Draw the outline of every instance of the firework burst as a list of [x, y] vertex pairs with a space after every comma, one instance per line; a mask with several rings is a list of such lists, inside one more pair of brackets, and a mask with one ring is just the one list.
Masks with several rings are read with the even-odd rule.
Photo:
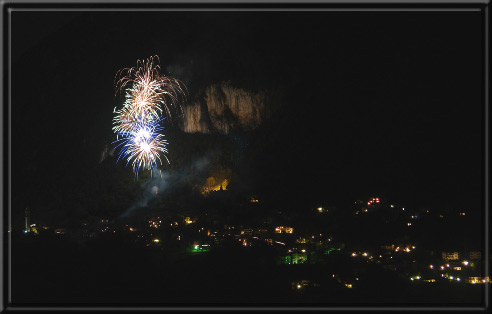
[[144, 61], [138, 59], [136, 67], [126, 68], [119, 70], [116, 76], [115, 83], [115, 95], [125, 92], [125, 99], [124, 108], [131, 111], [136, 115], [158, 118], [164, 111], [169, 119], [171, 118], [171, 106], [173, 105], [179, 111], [179, 115], [184, 113], [180, 104], [180, 97], [184, 95], [186, 88], [182, 82], [176, 79], [165, 76], [160, 73], [159, 59], [158, 56], [153, 56]]
[[161, 153], [168, 164], [169, 162], [166, 156], [168, 143], [160, 132], [163, 128], [160, 123], [166, 118], [161, 115], [165, 114], [171, 120], [171, 106], [183, 114], [182, 108], [179, 104], [180, 97], [185, 95], [184, 86], [179, 80], [167, 77], [159, 73], [158, 57], [154, 56], [144, 61], [138, 60], [136, 67], [122, 69], [116, 74], [115, 85], [116, 96], [119, 93], [126, 95], [122, 109], [114, 111], [113, 130], [117, 134], [117, 139], [114, 143], [119, 143], [115, 148], [121, 147], [118, 159], [127, 158], [127, 165], [131, 162], [137, 178], [139, 169], [146, 169], [151, 171], [158, 163], [162, 165]]

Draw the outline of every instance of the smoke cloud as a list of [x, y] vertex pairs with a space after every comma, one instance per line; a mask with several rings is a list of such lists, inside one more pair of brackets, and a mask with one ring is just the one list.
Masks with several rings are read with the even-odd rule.
[[149, 202], [159, 194], [165, 193], [171, 186], [176, 187], [182, 186], [194, 179], [196, 175], [207, 170], [211, 162], [212, 157], [215, 153], [211, 153], [196, 160], [183, 170], [170, 172], [158, 169], [154, 169], [152, 173], [152, 177], [142, 183], [143, 191], [141, 197], [124, 212], [119, 216], [120, 218], [127, 217], [139, 208], [144, 208], [148, 206]]

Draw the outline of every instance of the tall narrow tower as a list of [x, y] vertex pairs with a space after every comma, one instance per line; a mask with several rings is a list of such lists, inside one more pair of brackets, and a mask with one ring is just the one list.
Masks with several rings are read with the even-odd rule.
[[30, 212], [28, 208], [26, 208], [25, 213], [25, 233], [30, 232]]

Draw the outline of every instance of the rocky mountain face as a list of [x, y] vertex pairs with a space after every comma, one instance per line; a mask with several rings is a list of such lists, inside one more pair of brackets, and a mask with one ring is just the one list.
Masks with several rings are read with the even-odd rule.
[[231, 129], [239, 127], [245, 130], [251, 130], [259, 126], [265, 119], [269, 118], [272, 114], [280, 105], [280, 99], [281, 93], [278, 91], [267, 90], [257, 92], [249, 91], [231, 86], [230, 82], [222, 82], [220, 83], [211, 85], [200, 91], [199, 96], [192, 102], [184, 106], [184, 116], [182, 128], [186, 133], [216, 133], [225, 134], [229, 133]]

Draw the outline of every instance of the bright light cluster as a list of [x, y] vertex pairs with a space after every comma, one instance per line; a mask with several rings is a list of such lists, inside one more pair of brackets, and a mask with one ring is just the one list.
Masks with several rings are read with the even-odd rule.
[[158, 163], [162, 165], [161, 153], [169, 164], [169, 159], [164, 155], [168, 152], [166, 147], [167, 143], [160, 131], [164, 128], [159, 124], [164, 120], [163, 113], [170, 119], [171, 115], [170, 106], [176, 106], [182, 111], [179, 105], [179, 96], [184, 94], [181, 81], [167, 77], [159, 73], [160, 67], [155, 63], [159, 61], [158, 56], [153, 56], [144, 61], [138, 60], [136, 67], [122, 69], [117, 72], [115, 86], [116, 94], [124, 92], [125, 101], [121, 110], [114, 110], [113, 129], [117, 136], [117, 140], [113, 143], [120, 142], [116, 147], [121, 147], [118, 160], [123, 157], [127, 159], [127, 165], [131, 162], [137, 178], [140, 167], [151, 171]]
[[380, 202], [379, 198], [373, 198], [369, 200], [367, 204], [370, 205], [376, 204]]

